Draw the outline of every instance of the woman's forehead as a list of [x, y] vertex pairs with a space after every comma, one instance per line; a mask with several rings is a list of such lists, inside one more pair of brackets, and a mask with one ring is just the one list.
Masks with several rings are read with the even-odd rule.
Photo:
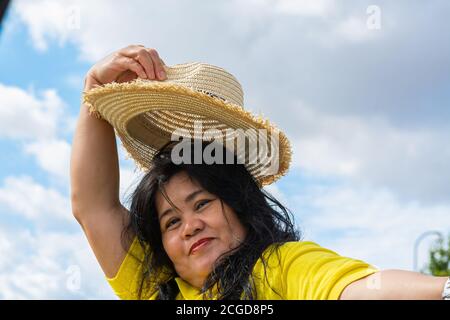
[[180, 172], [175, 175], [168, 180], [162, 187], [161, 185], [162, 191], [160, 188], [156, 193], [156, 203], [157, 207], [168, 204], [168, 202], [162, 193], [164, 192], [167, 197], [173, 202], [177, 202], [182, 201], [189, 195], [193, 192], [199, 190], [204, 190], [200, 185], [185, 172]]
[[173, 176], [165, 183], [164, 184], [164, 189], [167, 193], [180, 194], [178, 193], [188, 192], [192, 189], [197, 189], [200, 187], [198, 183], [184, 171], [178, 173]]

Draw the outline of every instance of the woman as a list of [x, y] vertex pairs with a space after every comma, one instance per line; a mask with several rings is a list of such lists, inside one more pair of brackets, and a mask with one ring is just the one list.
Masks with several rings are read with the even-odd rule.
[[[293, 225], [289, 211], [280, 203], [260, 188], [284, 174], [289, 157], [281, 159], [281, 169], [267, 180], [260, 180], [251, 168], [239, 162], [236, 154], [231, 153], [232, 162], [200, 163], [174, 161], [175, 142], [160, 144], [157, 154], [151, 156], [151, 166], [132, 195], [129, 212], [119, 201], [119, 170], [114, 128], [100, 116], [92, 104], [86, 100], [82, 106], [73, 143], [71, 166], [72, 211], [83, 230], [110, 284], [118, 296], [124, 299], [440, 299], [447, 281], [447, 277], [433, 277], [401, 270], [378, 270], [362, 261], [343, 257], [312, 242], [301, 241]], [[142, 87], [139, 79], [165, 82], [168, 70], [155, 49], [132, 45], [117, 51], [95, 64], [86, 74], [84, 92], [103, 90], [101, 101], [109, 100], [108, 105], [118, 105], [134, 98]], [[126, 132], [133, 132], [142, 147], [153, 142], [149, 134], [142, 134], [144, 127], [140, 127], [138, 122], [130, 120]], [[227, 100], [240, 101], [232, 94], [225, 98], [207, 91], [210, 97], [202, 99], [216, 105], [224, 105]], [[228, 149], [215, 146], [210, 154], [224, 160], [231, 155]], [[196, 139], [180, 152], [191, 159], [196, 158]], [[201, 141], [201, 154], [211, 149], [209, 142]], [[132, 157], [139, 163], [151, 152], [144, 152], [141, 156]], [[127, 150], [131, 150], [130, 141], [122, 139]], [[248, 114], [234, 109], [244, 119]], [[169, 98], [179, 97], [174, 90]], [[203, 105], [202, 112], [210, 112]], [[282, 136], [281, 147], [286, 146]]]

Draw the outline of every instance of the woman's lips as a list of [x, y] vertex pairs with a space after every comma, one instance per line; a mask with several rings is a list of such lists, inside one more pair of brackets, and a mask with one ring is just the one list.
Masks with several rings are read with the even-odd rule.
[[190, 250], [190, 254], [194, 254], [194, 253], [202, 248], [208, 244], [214, 238], [203, 238], [196, 242], [192, 245]]

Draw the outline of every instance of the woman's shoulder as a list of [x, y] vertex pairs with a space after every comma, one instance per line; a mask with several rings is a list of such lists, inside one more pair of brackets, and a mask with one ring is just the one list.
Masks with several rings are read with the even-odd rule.
[[314, 241], [309, 241], [302, 240], [298, 241], [290, 241], [282, 243], [275, 243], [271, 245], [264, 251], [263, 256], [267, 259], [271, 261], [275, 261], [280, 262], [283, 264], [292, 262], [294, 260], [305, 262], [308, 261], [317, 261], [321, 259], [328, 259], [332, 257], [338, 257], [339, 254], [327, 248], [323, 247]]
[[319, 247], [321, 246], [317, 243], [313, 241], [307, 240], [301, 240], [297, 241], [290, 241], [279, 244], [279, 247], [282, 248], [286, 249], [301, 248]]
[[275, 243], [269, 246], [266, 250], [267, 251], [271, 251], [276, 250], [283, 253], [288, 253], [292, 251], [300, 251], [305, 252], [313, 250], [324, 250], [331, 251], [331, 250], [324, 248], [317, 243], [313, 241], [305, 240], [301, 240], [297, 241], [290, 241], [282, 243]]
[[372, 267], [364, 261], [343, 256], [312, 241], [292, 241], [279, 244], [273, 244], [267, 248], [264, 254], [270, 253], [265, 262], [257, 264], [254, 272], [259, 276], [267, 276], [269, 283], [278, 289], [284, 299], [337, 299], [345, 286], [354, 281], [362, 277], [370, 274], [376, 272], [376, 268]]

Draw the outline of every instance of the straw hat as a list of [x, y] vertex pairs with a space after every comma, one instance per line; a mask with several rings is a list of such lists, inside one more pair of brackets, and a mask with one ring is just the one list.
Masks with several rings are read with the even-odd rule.
[[[83, 94], [83, 102], [89, 106], [90, 113], [109, 122], [114, 128], [128, 154], [142, 171], [150, 169], [152, 159], [160, 149], [174, 138], [174, 133], [181, 139], [187, 138], [221, 142], [239, 158], [260, 186], [269, 185], [287, 172], [291, 159], [291, 146], [285, 134], [268, 121], [260, 116], [255, 116], [244, 108], [242, 87], [235, 77], [220, 67], [200, 62], [164, 66], [167, 77], [165, 81], [137, 79], [123, 83], [110, 83], [91, 89]], [[239, 145], [243, 140], [247, 143]]]

